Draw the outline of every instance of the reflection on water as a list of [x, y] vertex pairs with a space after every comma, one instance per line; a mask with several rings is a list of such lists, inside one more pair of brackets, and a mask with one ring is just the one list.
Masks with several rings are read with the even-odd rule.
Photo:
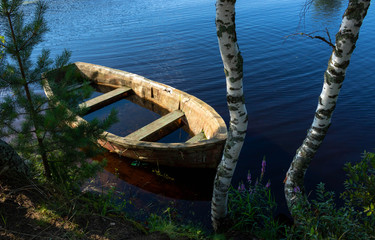
[[83, 186], [85, 191], [92, 191], [100, 193], [106, 193], [110, 188], [114, 188], [116, 199], [120, 202], [126, 201], [128, 203], [125, 210], [134, 217], [142, 221], [146, 220], [150, 213], [162, 214], [168, 207], [177, 210], [180, 215], [185, 218], [198, 220], [207, 227], [210, 226], [209, 208], [212, 195], [212, 185], [215, 174], [215, 170], [199, 169], [185, 169], [171, 168], [149, 164], [144, 164], [120, 156], [114, 153], [107, 152], [100, 156], [95, 157], [93, 160], [101, 161], [106, 160], [107, 164], [104, 171]]
[[315, 12], [318, 14], [322, 14], [326, 17], [328, 17], [332, 16], [332, 14], [340, 12], [338, 13], [342, 14], [340, 11], [340, 10], [344, 1], [345, 0], [317, 0], [313, 1], [314, 8], [314, 12]]
[[[150, 164], [142, 163], [122, 157], [114, 153], [109, 153], [109, 152], [95, 158], [93, 160], [101, 161], [106, 158], [107, 164], [105, 170], [123, 181], [118, 181], [119, 186], [131, 185], [143, 190], [164, 196], [176, 199], [187, 200], [207, 201], [211, 199], [213, 178], [214, 178], [214, 170], [210, 169], [201, 169], [171, 168]], [[107, 179], [101, 175], [100, 184], [97, 185], [103, 185]]]
[[[343, 2], [347, 3], [347, 1], [341, 0], [314, 0], [312, 4], [314, 8], [312, 12], [314, 16], [314, 20], [318, 22], [322, 22], [322, 24], [327, 26], [329, 22], [330, 23], [335, 21], [341, 17], [343, 13], [342, 11], [343, 7]], [[337, 28], [336, 31], [338, 30]]]

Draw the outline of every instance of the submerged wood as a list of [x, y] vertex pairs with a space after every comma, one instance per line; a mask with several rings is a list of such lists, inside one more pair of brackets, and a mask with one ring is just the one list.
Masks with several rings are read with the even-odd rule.
[[[184, 92], [164, 84], [156, 82], [135, 74], [102, 66], [86, 63], [78, 62], [73, 64], [83, 77], [90, 80], [97, 88], [116, 88], [112, 91], [82, 104], [92, 111], [125, 97], [133, 102], [141, 101], [143, 106], [163, 116], [155, 121], [127, 136], [119, 136], [109, 132], [104, 132], [107, 141], [98, 141], [100, 145], [123, 156], [141, 161], [163, 165], [177, 167], [200, 168], [216, 168], [221, 159], [224, 144], [227, 137], [227, 129], [225, 123], [218, 113], [210, 106], [197, 98]], [[166, 143], [152, 142], [158, 140], [181, 126], [192, 137], [187, 142], [179, 143]], [[44, 88], [47, 97], [52, 97], [53, 91], [48, 84], [48, 78]], [[77, 121], [86, 121], [81, 117], [77, 117]]]

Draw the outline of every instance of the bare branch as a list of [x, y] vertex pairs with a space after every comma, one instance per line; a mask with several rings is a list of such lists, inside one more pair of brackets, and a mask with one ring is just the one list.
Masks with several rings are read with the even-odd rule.
[[302, 32], [293, 34], [286, 36], [286, 38], [290, 38], [288, 37], [293, 36], [299, 35], [308, 37], [312, 39], [318, 39], [326, 43], [331, 47], [334, 49], [335, 49], [335, 44], [333, 44], [328, 30], [326, 27], [325, 32], [328, 38], [328, 40], [325, 38], [321, 36], [312, 34], [316, 32], [310, 33], [304, 33]]

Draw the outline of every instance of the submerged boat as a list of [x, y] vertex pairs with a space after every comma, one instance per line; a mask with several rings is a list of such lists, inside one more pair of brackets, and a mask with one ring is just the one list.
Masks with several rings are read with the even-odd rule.
[[[87, 63], [77, 62], [73, 64], [77, 71], [97, 88], [108, 92], [80, 104], [86, 107], [92, 112], [122, 99], [126, 99], [159, 114], [160, 118], [126, 136], [119, 136], [109, 132], [103, 132], [106, 137], [106, 142], [99, 140], [98, 142], [102, 147], [126, 157], [145, 162], [174, 167], [201, 168], [216, 168], [221, 159], [223, 149], [227, 136], [226, 124], [219, 114], [209, 105], [197, 98], [184, 92], [167, 85], [153, 81], [139, 75], [102, 66]], [[186, 142], [172, 143], [162, 143], [157, 141], [181, 127], [191, 136]], [[44, 88], [47, 97], [53, 96], [53, 92], [48, 85], [48, 78]], [[86, 121], [79, 115], [76, 121]]]

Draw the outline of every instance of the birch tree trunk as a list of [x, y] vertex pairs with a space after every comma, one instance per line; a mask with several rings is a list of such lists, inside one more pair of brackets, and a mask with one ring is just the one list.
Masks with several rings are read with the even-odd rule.
[[223, 220], [227, 214], [227, 205], [228, 191], [238, 158], [240, 152], [243, 144], [247, 129], [248, 118], [244, 100], [242, 81], [243, 79], [243, 60], [238, 47], [235, 29], [235, 0], [217, 0], [216, 5], [216, 24], [218, 40], [221, 55], [224, 66], [224, 70], [226, 78], [227, 92], [227, 102], [230, 115], [230, 119], [228, 137], [225, 145], [222, 159], [218, 167], [214, 182], [214, 186], [211, 209], [211, 217], [215, 231], [218, 230]]
[[370, 4], [370, 0], [350, 0], [347, 8], [343, 16], [341, 25], [339, 31], [336, 35], [336, 43], [332, 54], [329, 60], [327, 69], [324, 75], [324, 82], [322, 91], [320, 95], [314, 119], [305, 139], [299, 149], [298, 149], [287, 173], [286, 178], [284, 191], [289, 209], [292, 213], [292, 206], [298, 201], [301, 195], [296, 192], [303, 191], [304, 183], [304, 177], [307, 169], [317, 150], [320, 146], [324, 138], [331, 123], [331, 118], [336, 105], [337, 99], [344, 80], [346, 71], [352, 54], [355, 48], [358, 37], [359, 31]]

